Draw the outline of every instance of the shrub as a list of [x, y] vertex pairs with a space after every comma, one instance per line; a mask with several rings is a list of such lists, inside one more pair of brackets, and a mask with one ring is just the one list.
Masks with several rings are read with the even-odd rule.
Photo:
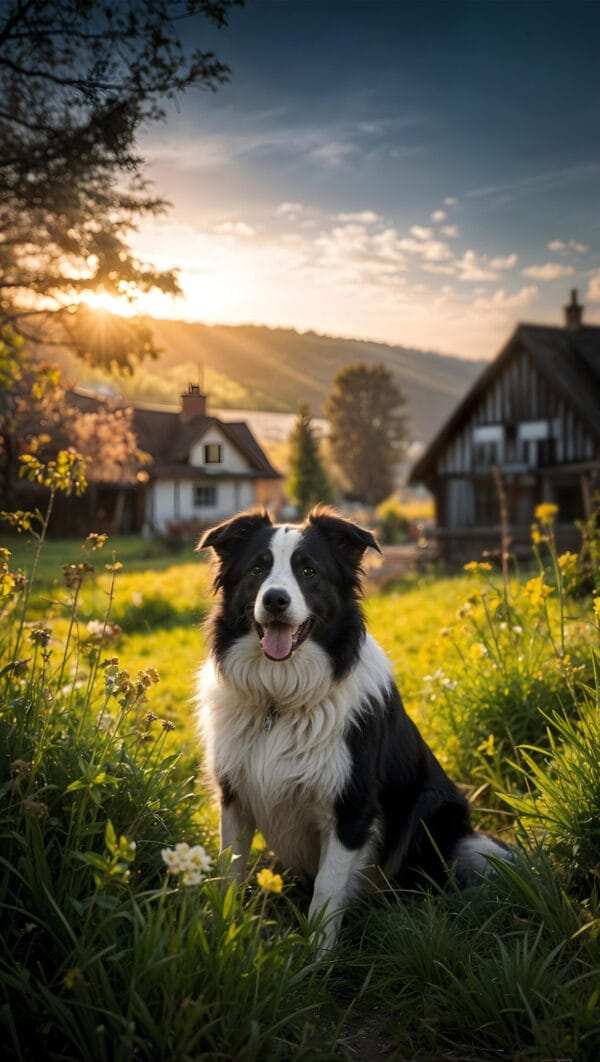
[[395, 495], [391, 495], [378, 505], [375, 512], [377, 523], [377, 534], [379, 539], [383, 544], [390, 545], [406, 541], [408, 537], [409, 520], [405, 513], [404, 508]]
[[572, 883], [579, 892], [589, 896], [590, 887], [598, 890], [600, 883], [600, 688], [597, 682], [581, 696], [577, 719], [556, 711], [546, 717], [548, 745], [546, 749], [535, 748], [522, 750], [524, 780], [529, 790], [527, 797], [510, 796], [509, 803], [519, 816], [521, 830], [540, 837], [546, 849], [552, 853], [561, 867], [567, 870]]
[[447, 766], [463, 780], [492, 782], [495, 788], [518, 788], [523, 781], [519, 765], [521, 745], [547, 747], [547, 714], [558, 711], [575, 716], [585, 684], [591, 682], [590, 624], [569, 621], [566, 610], [571, 577], [577, 558], [572, 554], [557, 556], [550, 516], [536, 542], [538, 573], [524, 582], [498, 578], [490, 562], [471, 562], [464, 567], [479, 579], [479, 588], [457, 612], [457, 623], [444, 631], [446, 647], [442, 666], [426, 677], [428, 698], [436, 706], [432, 725], [437, 746]]

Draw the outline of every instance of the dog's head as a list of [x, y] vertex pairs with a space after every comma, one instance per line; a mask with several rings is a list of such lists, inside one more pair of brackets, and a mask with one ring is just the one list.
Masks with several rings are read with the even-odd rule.
[[357, 604], [361, 560], [367, 547], [379, 549], [372, 533], [341, 517], [324, 506], [311, 511], [303, 525], [273, 524], [265, 511], [248, 511], [204, 533], [198, 548], [212, 547], [218, 557], [215, 588], [224, 591], [215, 648], [218, 654], [228, 647], [224, 643], [254, 630], [265, 655], [273, 661], [285, 662], [311, 637], [331, 652], [334, 645], [358, 625], [362, 628], [362, 617]]

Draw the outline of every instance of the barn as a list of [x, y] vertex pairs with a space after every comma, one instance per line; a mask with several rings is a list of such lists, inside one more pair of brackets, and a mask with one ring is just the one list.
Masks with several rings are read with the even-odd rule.
[[480, 376], [410, 472], [410, 483], [426, 485], [435, 498], [437, 547], [441, 557], [451, 564], [459, 564], [499, 548], [501, 539], [501, 498], [512, 551], [527, 554], [534, 511], [538, 503], [547, 502], [558, 505], [557, 534], [561, 547], [576, 546], [579, 538], [574, 521], [591, 515], [594, 493], [600, 489], [600, 327], [585, 325], [575, 289], [564, 311], [564, 327], [520, 323], [495, 359]]

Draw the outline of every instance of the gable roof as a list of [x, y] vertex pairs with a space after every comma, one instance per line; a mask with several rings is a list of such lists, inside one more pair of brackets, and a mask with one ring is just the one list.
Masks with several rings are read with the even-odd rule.
[[[246, 459], [250, 467], [245, 475], [257, 478], [283, 478], [273, 466], [245, 422], [224, 421], [207, 414], [199, 414], [187, 419], [182, 416], [180, 410], [164, 406], [143, 405], [130, 407], [128, 403], [120, 403], [120, 408], [133, 408], [133, 425], [139, 448], [152, 456], [153, 463], [148, 470], [151, 476], [181, 474], [189, 467], [189, 456], [191, 448], [203, 439], [210, 429], [216, 427]], [[70, 401], [84, 412], [95, 411], [108, 402], [90, 392], [77, 388], [69, 392]]]
[[409, 483], [426, 482], [433, 472], [438, 456], [476, 406], [481, 397], [500, 374], [505, 364], [517, 349], [525, 350], [540, 373], [559, 392], [578, 414], [593, 434], [600, 440], [600, 327], [587, 325], [572, 329], [526, 323], [521, 323], [495, 358], [478, 378], [414, 466], [409, 477]]

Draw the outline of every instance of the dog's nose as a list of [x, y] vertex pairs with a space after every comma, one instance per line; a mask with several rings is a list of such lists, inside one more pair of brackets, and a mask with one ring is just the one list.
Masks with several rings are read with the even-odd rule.
[[282, 613], [288, 608], [291, 602], [290, 594], [283, 588], [271, 588], [263, 594], [263, 605], [266, 610], [275, 615]]

